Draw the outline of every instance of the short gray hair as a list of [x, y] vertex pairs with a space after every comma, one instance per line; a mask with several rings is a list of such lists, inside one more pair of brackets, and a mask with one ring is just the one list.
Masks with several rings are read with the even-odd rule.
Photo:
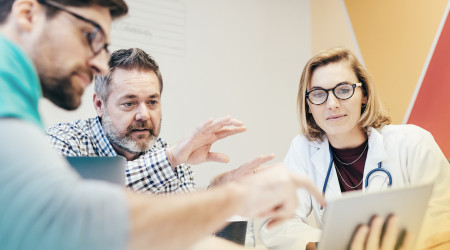
[[96, 94], [100, 96], [102, 100], [106, 102], [111, 89], [110, 85], [114, 71], [117, 68], [128, 70], [153, 71], [156, 75], [158, 79], [160, 88], [160, 94], [162, 94], [163, 86], [163, 82], [161, 74], [158, 65], [152, 57], [142, 50], [138, 48], [133, 48], [129, 49], [121, 49], [113, 52], [109, 61], [109, 69], [108, 74], [103, 76], [99, 75], [95, 76], [95, 89]]

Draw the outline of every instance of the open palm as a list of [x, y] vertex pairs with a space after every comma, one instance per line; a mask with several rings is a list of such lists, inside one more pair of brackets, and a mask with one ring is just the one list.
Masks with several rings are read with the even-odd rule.
[[192, 135], [184, 139], [178, 143], [172, 146], [167, 149], [167, 155], [172, 165], [176, 166], [183, 163], [194, 164], [198, 164], [211, 161], [218, 162], [228, 162], [229, 160], [228, 156], [224, 154], [210, 151], [212, 144], [219, 140], [235, 134], [244, 132], [246, 129], [241, 121], [239, 121], [230, 117], [222, 117], [224, 118], [212, 119], [212, 118], [198, 126], [197, 127]]

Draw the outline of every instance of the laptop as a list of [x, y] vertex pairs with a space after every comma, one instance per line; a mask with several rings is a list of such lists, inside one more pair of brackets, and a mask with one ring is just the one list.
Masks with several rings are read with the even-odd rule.
[[87, 179], [92, 179], [105, 181], [121, 185], [125, 185], [125, 177], [126, 159], [120, 156], [110, 157], [100, 157], [68, 156], [66, 158], [71, 166], [80, 174], [82, 178]]
[[415, 245], [421, 226], [432, 190], [432, 184], [423, 185], [403, 188], [394, 188], [378, 192], [368, 193], [360, 193], [362, 192], [344, 194], [342, 198], [329, 202], [324, 213], [324, 227], [322, 233], [320, 242], [318, 244], [318, 250], [339, 249], [348, 249], [356, 228], [361, 224], [369, 224], [372, 216], [377, 215], [386, 219], [389, 215], [394, 214], [398, 217], [400, 228], [405, 229], [411, 234], [413, 246]]

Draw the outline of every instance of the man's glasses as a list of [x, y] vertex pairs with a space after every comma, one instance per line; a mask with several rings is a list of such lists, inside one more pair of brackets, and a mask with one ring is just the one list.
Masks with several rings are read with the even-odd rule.
[[66, 12], [71, 15], [78, 19], [88, 23], [94, 26], [94, 30], [91, 32], [84, 32], [88, 41], [92, 51], [93, 51], [94, 55], [98, 54], [104, 49], [109, 56], [108, 45], [110, 45], [106, 43], [105, 33], [99, 24], [91, 20], [81, 16], [66, 9], [59, 4], [52, 1], [38, 0], [39, 3], [52, 7], [60, 11]]
[[335, 97], [341, 100], [345, 100], [351, 98], [353, 95], [357, 86], [360, 87], [363, 85], [360, 83], [351, 84], [346, 82], [342, 82], [337, 85], [333, 88], [328, 89], [318, 88], [312, 90], [306, 93], [306, 97], [312, 104], [319, 105], [323, 104], [327, 100], [329, 91], [332, 91]]

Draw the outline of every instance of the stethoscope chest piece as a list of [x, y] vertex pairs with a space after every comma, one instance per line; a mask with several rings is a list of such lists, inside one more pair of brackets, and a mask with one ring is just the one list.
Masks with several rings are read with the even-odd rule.
[[370, 180], [370, 178], [374, 173], [378, 172], [386, 174], [386, 175], [388, 178], [388, 186], [390, 187], [392, 184], [392, 177], [389, 171], [383, 168], [382, 169], [382, 164], [380, 161], [377, 168], [373, 169], [367, 174], [365, 182], [365, 188], [367, 188]]

